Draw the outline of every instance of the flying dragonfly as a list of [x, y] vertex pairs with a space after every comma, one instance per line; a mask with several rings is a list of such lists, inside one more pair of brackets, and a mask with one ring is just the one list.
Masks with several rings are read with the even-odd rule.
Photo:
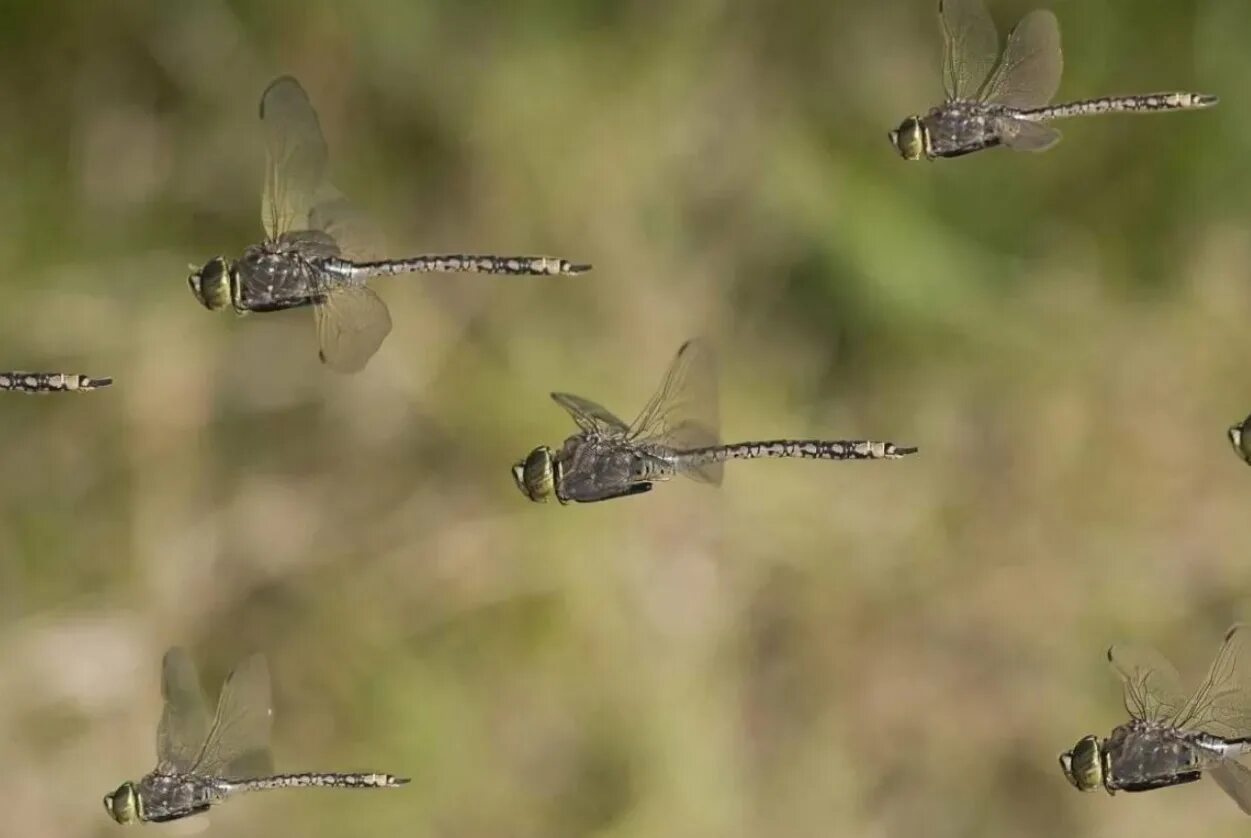
[[263, 242], [249, 246], [237, 261], [218, 256], [192, 272], [187, 280], [195, 298], [209, 310], [233, 309], [236, 313], [269, 312], [305, 306], [313, 307], [320, 359], [335, 371], [350, 373], [362, 370], [392, 329], [388, 308], [367, 284], [372, 277], [419, 272], [464, 272], [517, 275], [575, 275], [590, 270], [591, 266], [548, 256], [424, 255], [374, 261], [354, 260], [349, 254], [369, 238], [368, 227], [342, 195], [327, 182], [327, 147], [317, 115], [299, 81], [286, 75], [273, 81], [261, 95], [260, 117], [266, 137], [267, 159], [262, 199]]
[[157, 767], [137, 782], [126, 782], [102, 799], [107, 814], [119, 824], [172, 821], [208, 811], [210, 807], [244, 792], [284, 788], [329, 787], [350, 789], [387, 788], [406, 784], [410, 780], [383, 773], [343, 773], [313, 772], [272, 775], [269, 741], [272, 714], [269, 672], [264, 657], [254, 654], [229, 675], [222, 688], [214, 717], [210, 717], [194, 666], [185, 651], [176, 647], [165, 654], [162, 669], [163, 712], [157, 732]]
[[1002, 144], [1015, 150], [1042, 151], [1054, 146], [1062, 134], [1047, 123], [1055, 119], [1115, 112], [1158, 112], [1206, 108], [1218, 103], [1218, 97], [1209, 94], [1174, 92], [1096, 98], [1049, 105], [1059, 86], [1063, 63], [1058, 22], [1051, 10], [1030, 11], [1010, 32], [1001, 54], [997, 31], [981, 0], [939, 0], [939, 16], [944, 45], [943, 73], [946, 101], [923, 115], [908, 116], [888, 137], [903, 158], [913, 160], [960, 156]]
[[580, 429], [556, 451], [541, 445], [512, 467], [515, 486], [532, 501], [542, 502], [554, 495], [560, 503], [600, 501], [650, 491], [654, 484], [680, 474], [714, 486], [721, 482], [723, 462], [734, 459], [795, 458], [834, 460], [900, 459], [918, 450], [892, 443], [863, 440], [805, 440], [783, 439], [725, 444], [720, 443], [715, 363], [711, 349], [701, 340], [692, 340], [681, 346], [660, 387], [633, 423], [628, 425], [598, 403], [575, 395], [553, 392], [550, 397], [570, 414]]
[[1248, 643], [1251, 627], [1239, 624], [1230, 629], [1203, 683], [1191, 695], [1182, 691], [1176, 670], [1160, 655], [1145, 647], [1113, 646], [1107, 652], [1108, 660], [1123, 684], [1125, 707], [1131, 718], [1102, 740], [1090, 734], [1060, 756], [1060, 764], [1066, 778], [1077, 789], [1091, 792], [1102, 786], [1109, 794], [1119, 791], [1138, 792], [1193, 782], [1208, 774], [1247, 814], [1251, 814], [1251, 771], [1236, 759], [1251, 749], [1251, 647]]
[[1251, 465], [1251, 414], [1240, 423], [1230, 427], [1227, 432], [1228, 438], [1236, 454], [1245, 462]]
[[111, 377], [91, 378], [81, 374], [18, 371], [0, 372], [0, 390], [28, 393], [71, 392], [84, 392], [108, 387], [114, 382]]

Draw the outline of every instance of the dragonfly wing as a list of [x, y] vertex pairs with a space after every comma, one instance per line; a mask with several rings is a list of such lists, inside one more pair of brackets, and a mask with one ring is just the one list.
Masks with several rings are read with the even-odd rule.
[[[701, 339], [693, 339], [683, 344], [669, 368], [662, 384], [627, 432], [627, 438], [643, 446], [681, 450], [715, 446], [719, 444], [719, 414], [715, 356], [710, 346]], [[684, 474], [703, 482], [720, 484], [723, 466], [719, 463], [711, 463], [701, 467], [684, 470]]]
[[1047, 150], [1056, 144], [1061, 138], [1060, 131], [1051, 126], [1041, 122], [1031, 120], [1002, 117], [996, 121], [997, 132], [1007, 146], [1015, 150], [1038, 152]]
[[1174, 718], [1186, 702], [1186, 697], [1180, 686], [1180, 680], [1176, 669], [1162, 656], [1149, 647], [1124, 644], [1118, 644], [1108, 649], [1107, 656], [1110, 664], [1123, 683], [1125, 708], [1133, 718], [1152, 721], [1162, 721]]
[[[708, 448], [721, 443], [721, 428], [717, 400], [717, 358], [705, 339], [692, 339], [682, 345], [664, 377], [664, 381], [627, 432], [627, 438], [640, 445], [674, 449]], [[705, 483], [721, 484], [722, 463], [710, 463], [698, 468], [684, 469], [682, 473]]]
[[1210, 775], [1223, 791], [1233, 799], [1245, 814], [1251, 815], [1251, 771], [1246, 766], [1229, 759], [1219, 761], [1209, 769]]
[[311, 229], [324, 231], [331, 236], [343, 254], [357, 260], [379, 260], [385, 257], [387, 250], [386, 238], [372, 218], [361, 210], [340, 191], [328, 183], [324, 182], [310, 211], [308, 225]]
[[1010, 32], [1003, 54], [993, 72], [978, 96], [980, 100], [1020, 109], [1043, 107], [1054, 97], [1061, 78], [1063, 63], [1058, 22], [1054, 14], [1048, 10], [1035, 10], [1026, 15]]
[[991, 17], [980, 0], [939, 0], [939, 15], [944, 45], [943, 75], [945, 92], [949, 100], [973, 98], [986, 80], [999, 56], [998, 35]]
[[360, 371], [377, 351], [391, 330], [392, 322], [386, 304], [368, 287], [359, 286], [330, 292], [321, 302], [314, 306], [315, 322], [320, 359], [330, 368], [342, 373], [354, 373]]
[[551, 398], [568, 412], [582, 431], [608, 436], [621, 436], [629, 430], [627, 424], [598, 403], [575, 395], [564, 393], [552, 393]]
[[187, 772], [195, 762], [207, 737], [210, 724], [210, 717], [195, 667], [185, 650], [177, 646], [167, 651], [163, 659], [161, 688], [164, 705], [158, 728], [157, 741], [158, 772], [164, 774], [178, 774]]
[[317, 115], [304, 89], [294, 77], [284, 76], [272, 81], [263, 94], [260, 104], [260, 115], [265, 133], [267, 156], [262, 201], [262, 219], [267, 236], [275, 240], [287, 231], [307, 229], [311, 224], [310, 215], [324, 184], [328, 155], [327, 148]]
[[1203, 682], [1172, 720], [1177, 728], [1202, 731], [1226, 738], [1242, 738], [1251, 736], [1251, 642], [1247, 641], [1251, 633], [1251, 627], [1237, 624], [1227, 632], [1225, 639]]
[[210, 730], [190, 772], [200, 776], [241, 779], [257, 775], [250, 773], [269, 762], [269, 745], [272, 714], [272, 701], [269, 671], [264, 657], [256, 653], [233, 670], [224, 683]]

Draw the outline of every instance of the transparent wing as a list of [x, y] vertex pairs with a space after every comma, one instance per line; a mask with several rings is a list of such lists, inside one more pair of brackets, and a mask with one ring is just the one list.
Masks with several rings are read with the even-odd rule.
[[267, 158], [262, 200], [262, 219], [267, 236], [273, 240], [289, 230], [301, 230], [311, 227], [310, 217], [324, 183], [328, 156], [326, 145], [317, 116], [306, 93], [297, 80], [288, 75], [272, 81], [261, 97], [260, 113], [266, 140]]
[[391, 330], [392, 322], [386, 304], [368, 287], [356, 286], [331, 292], [321, 302], [314, 306], [315, 322], [320, 359], [330, 368], [340, 373], [352, 373], [360, 371], [377, 351]]
[[378, 260], [384, 257], [387, 251], [386, 238], [372, 218], [356, 206], [336, 188], [328, 183], [324, 183], [317, 194], [315, 203], [310, 211], [308, 225], [311, 229], [324, 231], [332, 237], [345, 257], [360, 260]]
[[1117, 644], [1108, 649], [1107, 656], [1110, 664], [1123, 683], [1125, 708], [1133, 718], [1152, 721], [1163, 721], [1173, 718], [1186, 703], [1186, 697], [1180, 686], [1180, 679], [1176, 670], [1167, 660], [1149, 647], [1124, 644]]
[[1251, 736], [1251, 660], [1248, 656], [1250, 627], [1236, 624], [1228, 633], [1202, 684], [1172, 719], [1172, 724], [1178, 728], [1201, 731], [1226, 738], [1240, 738]]
[[572, 394], [562, 393], [552, 393], [551, 398], [568, 412], [579, 427], [585, 432], [599, 434], [603, 436], [622, 436], [628, 432], [628, 427], [625, 422], [597, 403]]
[[1042, 122], [1006, 117], [1001, 117], [996, 120], [997, 132], [1007, 146], [1015, 150], [1039, 152], [1049, 149], [1061, 139], [1061, 133], [1056, 129]]
[[1010, 32], [1002, 57], [976, 98], [984, 101], [1024, 109], [1040, 107], [1050, 102], [1059, 86], [1063, 65], [1058, 21], [1050, 10], [1035, 10], [1026, 15]]
[[255, 776], [254, 772], [269, 763], [269, 746], [272, 711], [270, 678], [265, 658], [258, 654], [247, 659], [230, 674], [224, 683], [210, 731], [190, 772], [200, 776], [239, 779]]
[[168, 650], [163, 658], [161, 687], [164, 706], [157, 733], [157, 772], [164, 774], [179, 774], [189, 771], [200, 752], [209, 731], [210, 717], [195, 667], [185, 650], [175, 647]]
[[1251, 770], [1236, 762], [1226, 759], [1219, 762], [1209, 769], [1210, 775], [1223, 791], [1227, 793], [1238, 805], [1244, 813], [1251, 815]]
[[939, 0], [939, 15], [944, 44], [944, 87], [948, 99], [971, 99], [982, 87], [999, 57], [998, 35], [991, 17], [980, 0]]
[[[688, 341], [680, 348], [666, 375], [662, 384], [627, 432], [628, 439], [641, 445], [651, 444], [681, 450], [719, 445], [719, 416], [715, 356], [706, 342], [697, 339]], [[716, 484], [721, 481], [722, 469], [721, 463], [714, 463], [684, 473], [700, 481]]]

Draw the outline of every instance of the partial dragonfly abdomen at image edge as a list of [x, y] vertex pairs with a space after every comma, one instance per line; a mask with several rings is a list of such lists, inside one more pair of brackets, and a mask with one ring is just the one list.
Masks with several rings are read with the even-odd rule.
[[94, 378], [79, 374], [15, 371], [0, 372], [0, 390], [4, 390], [27, 393], [76, 392], [90, 391], [107, 387], [113, 384], [113, 379], [109, 377]]

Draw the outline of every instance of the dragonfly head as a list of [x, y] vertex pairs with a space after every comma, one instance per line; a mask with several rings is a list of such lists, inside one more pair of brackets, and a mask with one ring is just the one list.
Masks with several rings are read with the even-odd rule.
[[1099, 739], [1092, 735], [1081, 738], [1072, 749], [1060, 755], [1059, 762], [1066, 778], [1076, 788], [1081, 791], [1094, 791], [1104, 784], [1104, 767]]
[[200, 268], [192, 270], [188, 278], [188, 284], [193, 294], [200, 303], [210, 310], [221, 310], [230, 305], [232, 300], [231, 287], [232, 268], [223, 257], [215, 257]]
[[903, 158], [909, 160], [917, 160], [930, 156], [931, 150], [929, 132], [919, 116], [910, 116], [902, 122], [898, 128], [889, 132], [888, 137]]
[[105, 809], [109, 816], [118, 823], [125, 825], [140, 821], [140, 807], [139, 798], [134, 785], [130, 782], [126, 782], [115, 791], [104, 796], [103, 801]]
[[1229, 428], [1228, 437], [1235, 451], [1239, 457], [1251, 465], [1251, 433], [1247, 433], [1251, 428], [1251, 415], [1242, 422]]
[[541, 446], [532, 451], [527, 457], [512, 466], [512, 475], [517, 488], [531, 500], [537, 502], [544, 502], [555, 492], [557, 465], [549, 447]]

